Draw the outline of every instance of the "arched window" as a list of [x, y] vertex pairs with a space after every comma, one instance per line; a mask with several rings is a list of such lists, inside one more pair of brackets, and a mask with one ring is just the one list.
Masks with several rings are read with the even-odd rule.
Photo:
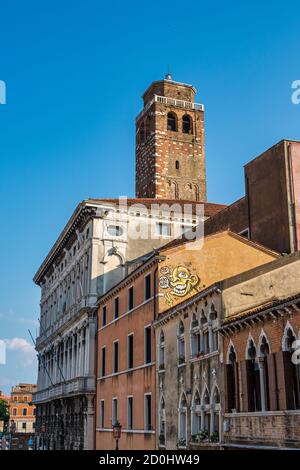
[[248, 411], [261, 411], [261, 396], [260, 377], [258, 364], [256, 361], [256, 348], [252, 339], [249, 339], [248, 343], [247, 354], [248, 367], [247, 368], [247, 382], [253, 385], [248, 387], [249, 391], [249, 396]]
[[191, 321], [191, 353], [192, 357], [194, 357], [198, 355], [200, 351], [200, 340], [199, 323], [198, 321], [195, 313], [193, 313]]
[[145, 127], [144, 122], [143, 122], [140, 127], [139, 134], [139, 143], [143, 143], [145, 140]]
[[238, 382], [237, 377], [238, 379], [238, 374], [236, 358], [236, 353], [233, 345], [230, 345], [228, 353], [228, 358], [226, 368], [226, 401], [227, 399], [226, 407], [226, 411], [229, 412], [238, 411], [238, 401], [237, 390]]
[[196, 435], [201, 431], [201, 404], [200, 395], [197, 389], [194, 395], [192, 400], [191, 419], [191, 427], [192, 441]]
[[211, 410], [210, 431], [210, 436], [214, 441], [218, 441], [219, 439], [219, 434], [220, 428], [219, 424], [220, 410], [220, 396], [219, 391], [217, 386], [215, 386], [215, 387], [212, 394], [211, 401]]
[[207, 438], [210, 434], [210, 400], [209, 393], [207, 388], [206, 386], [203, 394], [202, 397], [202, 403], [201, 424], [201, 430], [207, 433]]
[[178, 159], [177, 161], [176, 159], [175, 166], [176, 170], [179, 170], [180, 166]]
[[300, 364], [295, 364], [293, 360], [292, 361], [292, 356], [295, 350], [295, 344], [296, 338], [291, 328], [292, 327], [286, 327], [284, 336], [282, 341], [283, 345], [284, 354], [288, 355], [287, 360], [286, 358], [285, 363], [290, 365], [286, 369], [286, 386], [292, 386], [292, 395], [290, 401], [291, 402], [289, 408], [296, 409], [300, 409]]
[[165, 337], [163, 332], [162, 330], [160, 334], [159, 345], [159, 368], [160, 370], [164, 370], [165, 368]]
[[213, 321], [217, 319], [217, 312], [215, 308], [214, 303], [211, 304], [211, 305], [209, 317], [211, 321]]
[[177, 117], [175, 113], [171, 112], [169, 112], [167, 116], [167, 129], [170, 131], [177, 131]]
[[182, 119], [182, 132], [188, 134], [192, 134], [192, 119], [189, 115], [185, 114]]
[[261, 408], [262, 411], [270, 410], [269, 375], [267, 357], [269, 355], [270, 351], [269, 345], [267, 340], [265, 336], [263, 335], [260, 342], [259, 349], [259, 355], [258, 362], [260, 381]]
[[178, 333], [178, 337], [177, 335], [178, 343], [178, 360], [179, 364], [184, 364], [185, 362], [185, 343], [184, 330], [184, 326], [182, 321], [179, 322]]
[[202, 337], [201, 345], [200, 346], [201, 352], [205, 354], [209, 352], [209, 338], [208, 321], [203, 309], [201, 310], [200, 319], [200, 325]]
[[178, 185], [177, 182], [169, 180], [167, 184], [168, 184], [168, 194], [170, 198], [173, 198], [178, 199], [179, 197]]
[[159, 409], [159, 445], [163, 446], [165, 445], [166, 437], [166, 423], [165, 406], [165, 402], [163, 397], [161, 397]]
[[205, 314], [203, 309], [202, 308], [200, 318], [200, 322], [201, 326], [204, 326], [207, 322], [207, 318]]
[[179, 447], [186, 447], [187, 441], [187, 402], [186, 397], [184, 393], [182, 393], [179, 404], [178, 431], [178, 441]]

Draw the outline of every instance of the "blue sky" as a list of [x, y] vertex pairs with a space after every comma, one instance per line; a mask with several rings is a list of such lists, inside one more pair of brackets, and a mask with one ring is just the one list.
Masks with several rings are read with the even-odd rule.
[[282, 138], [300, 139], [300, 106], [291, 104], [291, 82], [300, 78], [299, 61], [300, 30], [299, 25], [300, 5], [295, 1], [183, 1], [171, 0], [146, 2], [124, 1], [15, 1], [1, 3], [0, 54], [0, 79], [7, 83], [7, 105], [0, 105], [0, 193], [1, 199], [0, 338], [8, 340], [7, 365], [0, 365], [0, 389], [8, 390], [15, 382], [36, 380], [34, 353], [26, 341], [30, 341], [27, 329], [35, 330], [39, 309], [39, 290], [32, 282], [32, 276], [78, 202], [86, 197], [107, 197], [134, 194], [134, 120], [142, 105], [140, 97], [151, 81], [163, 78], [167, 71], [171, 71], [174, 79], [194, 84], [198, 90], [197, 101], [205, 104], [208, 195], [211, 202], [229, 203], [244, 194], [243, 165]]

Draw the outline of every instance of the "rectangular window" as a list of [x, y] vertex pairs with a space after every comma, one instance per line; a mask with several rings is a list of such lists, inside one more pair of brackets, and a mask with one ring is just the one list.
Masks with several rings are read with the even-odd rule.
[[129, 334], [131, 335], [128, 335], [128, 369], [134, 368], [133, 367], [133, 334]]
[[25, 431], [26, 429], [26, 422], [23, 422], [22, 425], [22, 427]]
[[128, 289], [128, 310], [132, 310], [134, 306], [134, 291], [133, 286]]
[[161, 236], [170, 236], [171, 234], [171, 225], [168, 223], [166, 223], [160, 222], [156, 224], [156, 235]]
[[147, 394], [145, 395], [144, 396], [144, 424], [145, 430], [149, 431], [150, 430], [152, 429], [151, 414], [151, 394]]
[[119, 368], [119, 345], [118, 341], [117, 341], [113, 343], [113, 372], [116, 373], [118, 372]]
[[103, 306], [102, 311], [102, 326], [105, 326], [107, 322], [107, 310], [106, 306]]
[[151, 326], [147, 326], [144, 331], [145, 337], [144, 343], [145, 351], [145, 355], [144, 353], [145, 358], [145, 362], [146, 364], [151, 362], [151, 355], [152, 357], [151, 350]]
[[102, 351], [101, 364], [101, 375], [102, 377], [105, 376], [106, 372], [106, 347], [102, 347]]
[[112, 401], [112, 425], [116, 424], [118, 420], [118, 402], [117, 398], [113, 398]]
[[119, 316], [119, 297], [116, 297], [114, 300], [114, 317], [116, 320]]
[[105, 412], [104, 407], [104, 400], [100, 400], [100, 428], [104, 429], [105, 426], [104, 423]]
[[145, 277], [144, 284], [144, 296], [145, 300], [148, 300], [151, 296], [151, 275], [150, 273]]
[[127, 404], [127, 426], [129, 430], [132, 430], [133, 428], [133, 397], [128, 397]]

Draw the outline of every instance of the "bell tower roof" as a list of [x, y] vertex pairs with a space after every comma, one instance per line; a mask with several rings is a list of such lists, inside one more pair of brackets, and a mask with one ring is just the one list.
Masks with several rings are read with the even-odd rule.
[[168, 72], [164, 79], [152, 82], [150, 86], [146, 90], [142, 96], [145, 105], [152, 99], [154, 95], [157, 95], [176, 99], [180, 99], [192, 102], [194, 102], [194, 97], [197, 91], [193, 85], [180, 82], [173, 80], [172, 75]]

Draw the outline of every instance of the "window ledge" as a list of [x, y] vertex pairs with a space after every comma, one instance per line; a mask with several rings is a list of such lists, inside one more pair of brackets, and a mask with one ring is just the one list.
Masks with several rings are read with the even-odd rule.
[[186, 366], [186, 362], [180, 364], [178, 364], [178, 368], [180, 368]]
[[215, 351], [200, 355], [201, 356], [195, 356], [190, 358], [190, 362], [195, 362], [203, 360], [219, 355], [219, 351], [217, 350]]

